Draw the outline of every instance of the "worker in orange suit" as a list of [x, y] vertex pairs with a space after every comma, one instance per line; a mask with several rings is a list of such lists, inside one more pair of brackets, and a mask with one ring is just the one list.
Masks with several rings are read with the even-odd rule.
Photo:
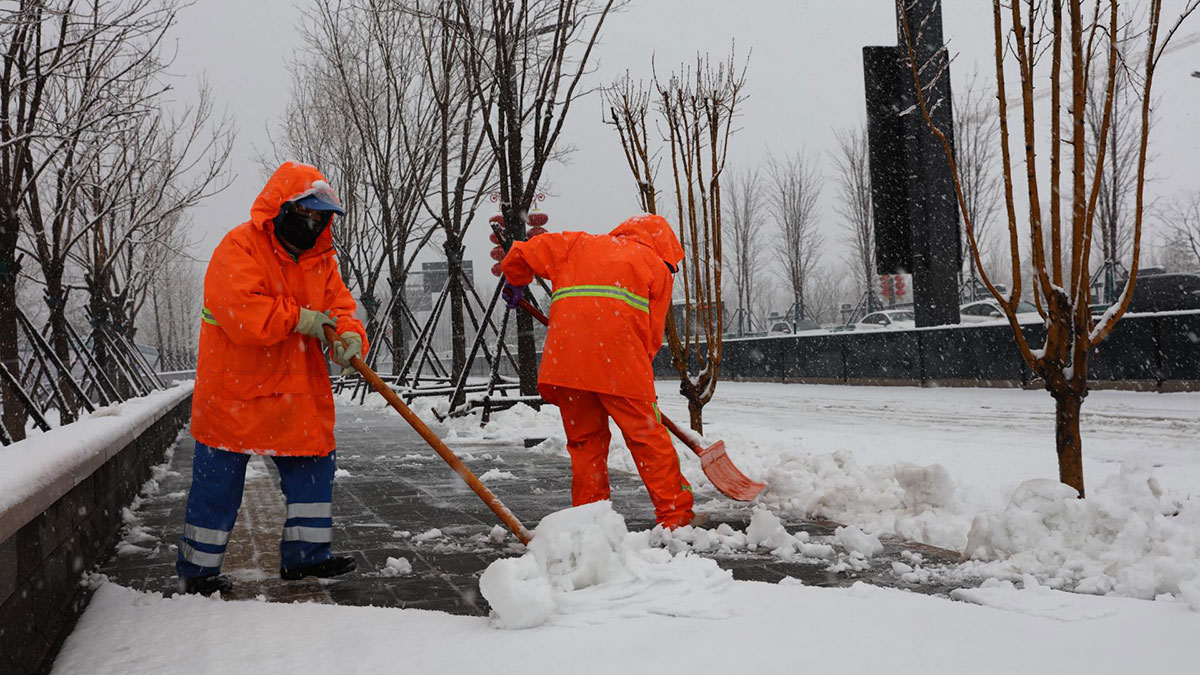
[[666, 319], [671, 303], [674, 274], [685, 253], [666, 219], [649, 213], [629, 219], [606, 235], [571, 232], [541, 234], [525, 242], [515, 242], [500, 265], [506, 279], [505, 298], [510, 307], [516, 307], [535, 276], [548, 279], [553, 285], [549, 327], [539, 372], [539, 390], [545, 400], [560, 406], [572, 467], [572, 501], [574, 506], [610, 499], [607, 460], [610, 440], [609, 417], [618, 424], [654, 505], [657, 523], [669, 529], [686, 525], [694, 518], [692, 488], [680, 471], [679, 458], [657, 409], [652, 361], [662, 344]]
[[355, 317], [356, 304], [340, 276], [333, 251], [331, 228], [334, 217], [344, 213], [337, 196], [316, 167], [288, 161], [277, 169], [251, 207], [251, 219], [229, 232], [215, 249], [205, 275], [191, 430], [196, 441], [192, 479], [177, 560], [181, 591], [188, 593], [229, 592], [233, 583], [219, 571], [241, 501], [247, 462], [251, 454], [269, 454], [277, 467], [287, 509], [281, 542], [281, 578], [289, 580], [310, 576], [331, 577], [356, 569], [354, 557], [332, 555], [332, 488], [335, 469], [334, 404], [324, 348], [330, 346], [323, 330], [332, 325], [342, 339], [329, 350], [334, 361], [344, 367], [368, 348], [364, 327]]

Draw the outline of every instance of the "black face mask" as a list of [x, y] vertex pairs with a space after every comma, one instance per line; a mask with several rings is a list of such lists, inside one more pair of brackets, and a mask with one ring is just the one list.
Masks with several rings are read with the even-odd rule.
[[284, 205], [279, 215], [274, 219], [276, 236], [282, 241], [301, 251], [306, 251], [313, 248], [318, 238], [330, 223], [332, 214], [328, 212], [319, 212], [299, 213], [290, 203]]

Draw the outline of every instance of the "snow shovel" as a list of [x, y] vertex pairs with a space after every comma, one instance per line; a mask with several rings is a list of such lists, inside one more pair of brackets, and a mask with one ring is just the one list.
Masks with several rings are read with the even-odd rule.
[[[734, 500], [741, 501], [751, 501], [765, 488], [765, 484], [754, 481], [739, 470], [727, 454], [724, 442], [719, 440], [706, 448], [701, 437], [690, 430], [681, 428], [659, 411], [662, 423], [667, 427], [669, 431], [688, 447], [700, 458], [702, 470], [713, 484], [721, 493]], [[549, 326], [549, 318], [527, 300], [523, 298], [518, 305], [545, 326]]]
[[[370, 384], [449, 465], [523, 544], [528, 544], [532, 538], [532, 533], [526, 529], [510, 510], [505, 506], [445, 444], [361, 358], [356, 356], [350, 360], [350, 365]], [[327, 340], [341, 343], [342, 339], [331, 326], [326, 325], [324, 329]]]

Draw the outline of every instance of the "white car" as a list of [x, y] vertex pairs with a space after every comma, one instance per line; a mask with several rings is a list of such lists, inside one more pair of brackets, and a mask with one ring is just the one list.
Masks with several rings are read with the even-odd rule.
[[[1005, 314], [995, 299], [985, 299], [964, 305], [960, 308], [961, 322], [966, 323], [976, 323], [1000, 321], [1005, 319]], [[1026, 323], [1041, 319], [1034, 305], [1021, 301], [1017, 307], [1017, 318], [1019, 323]]]
[[913, 310], [883, 310], [868, 314], [855, 324], [855, 330], [909, 329], [915, 327], [915, 318]]

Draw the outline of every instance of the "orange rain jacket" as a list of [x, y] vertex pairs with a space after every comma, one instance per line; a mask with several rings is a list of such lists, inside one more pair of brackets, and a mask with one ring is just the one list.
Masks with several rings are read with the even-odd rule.
[[231, 230], [215, 249], [206, 272], [191, 429], [194, 439], [207, 445], [233, 451], [298, 456], [325, 456], [335, 449], [333, 430], [335, 415], [328, 366], [319, 340], [294, 333], [301, 307], [330, 312], [337, 323], [337, 332], [353, 331], [361, 334], [365, 356], [367, 341], [363, 325], [355, 318], [356, 304], [340, 276], [332, 247], [332, 224], [319, 237], [314, 247], [294, 260], [274, 237], [273, 220], [284, 203], [296, 198], [325, 178], [315, 167], [287, 161], [273, 174], [251, 208], [251, 220]]
[[656, 401], [652, 361], [661, 347], [673, 289], [673, 277], [666, 263], [676, 270], [685, 253], [669, 224], [660, 215], [646, 214], [629, 219], [605, 236], [578, 232], [546, 233], [527, 241], [514, 243], [500, 266], [510, 284], [529, 285], [536, 275], [550, 280], [553, 286], [550, 322], [539, 373], [539, 387], [543, 396], [552, 403], [552, 388], [543, 385], [554, 385], [647, 401]]

